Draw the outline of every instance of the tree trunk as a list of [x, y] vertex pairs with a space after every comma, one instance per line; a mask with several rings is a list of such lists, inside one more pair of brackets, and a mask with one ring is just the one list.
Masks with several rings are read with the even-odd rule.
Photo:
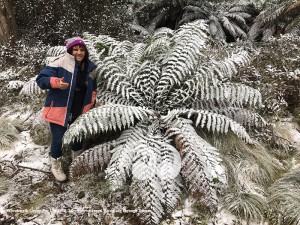
[[4, 45], [8, 43], [10, 41], [17, 37], [17, 27], [15, 18], [12, 5], [12, 0], [0, 0], [0, 44]]

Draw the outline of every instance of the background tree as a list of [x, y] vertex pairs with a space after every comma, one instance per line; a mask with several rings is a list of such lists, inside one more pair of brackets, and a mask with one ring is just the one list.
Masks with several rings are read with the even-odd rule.
[[13, 38], [16, 38], [18, 33], [13, 9], [12, 0], [0, 0], [0, 44], [5, 44], [10, 40]]
[[46, 44], [55, 45], [62, 45], [65, 38], [70, 36], [81, 35], [85, 31], [93, 33], [101, 33], [124, 39], [124, 37], [128, 38], [130, 31], [128, 24], [130, 20], [130, 15], [128, 12], [129, 5], [123, 0], [112, 0], [114, 1], [105, 0], [78, 1], [75, 5], [73, 0], [51, 0], [47, 1], [37, 0], [15, 0], [14, 5], [16, 12], [16, 19], [23, 39], [29, 42], [34, 43], [41, 41]]

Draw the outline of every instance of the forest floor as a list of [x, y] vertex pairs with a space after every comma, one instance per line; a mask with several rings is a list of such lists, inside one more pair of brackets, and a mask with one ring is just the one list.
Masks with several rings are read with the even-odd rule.
[[[34, 144], [30, 136], [29, 131], [22, 131], [20, 140], [14, 143], [10, 149], [0, 149], [0, 224], [20, 224], [24, 225], [43, 224], [59, 225], [74, 224], [123, 224], [118, 222], [117, 217], [129, 213], [137, 213], [131, 209], [129, 197], [121, 193], [111, 193], [105, 180], [103, 173], [86, 175], [75, 180], [62, 183], [55, 181], [50, 171], [49, 156], [48, 157], [49, 146], [43, 146]], [[294, 124], [290, 120], [286, 119], [276, 125], [277, 135], [289, 140], [300, 149], [300, 134]], [[162, 224], [191, 224], [188, 219], [191, 215], [192, 209], [182, 208], [172, 214], [172, 217]], [[234, 218], [230, 218], [228, 215], [218, 214], [219, 220], [218, 225], [235, 224]], [[65, 165], [68, 165], [68, 161], [65, 161]]]

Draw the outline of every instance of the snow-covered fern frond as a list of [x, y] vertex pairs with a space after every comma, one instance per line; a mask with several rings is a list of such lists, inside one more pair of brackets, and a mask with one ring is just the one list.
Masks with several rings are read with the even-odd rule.
[[242, 84], [228, 83], [224, 83], [220, 88], [221, 91], [219, 93], [224, 95], [225, 99], [227, 99], [232, 106], [237, 106], [241, 107], [246, 104], [249, 104], [249, 106], [254, 107], [256, 106], [261, 107], [262, 103], [262, 98], [261, 93], [257, 90], [251, 87]]
[[67, 131], [64, 136], [64, 144], [73, 143], [75, 140], [80, 141], [85, 138], [92, 135], [99, 133], [104, 133], [108, 131], [113, 131], [122, 130], [127, 128], [133, 125], [138, 121], [143, 120], [147, 118], [151, 115], [152, 111], [140, 107], [128, 106], [113, 104], [109, 105], [106, 105], [95, 108], [84, 114], [75, 121], [70, 127]]
[[157, 81], [158, 82], [161, 72], [161, 71], [158, 64], [146, 60], [140, 66], [137, 70], [134, 76], [131, 77], [132, 82], [135, 86], [141, 92], [143, 96], [146, 101], [146, 105], [151, 105], [153, 104], [154, 92]]
[[224, 31], [222, 27], [222, 25], [216, 16], [212, 15], [209, 18], [208, 22], [209, 24], [209, 28], [211, 36], [217, 39], [221, 40], [225, 40], [226, 36]]
[[248, 51], [246, 51], [240, 50], [240, 51], [232, 53], [231, 52], [231, 56], [226, 58], [223, 60], [213, 61], [215, 71], [221, 80], [222, 78], [223, 80], [224, 76], [230, 78], [230, 79], [237, 74], [238, 69], [250, 64], [251, 60], [251, 58]]
[[206, 81], [204, 85], [199, 88], [198, 92], [193, 92], [194, 96], [194, 100], [192, 102], [193, 105], [201, 105], [200, 103], [210, 102], [214, 106], [220, 105], [224, 105], [236, 107], [242, 107], [246, 105], [250, 107], [261, 107], [262, 103], [262, 98], [261, 93], [257, 90], [248, 86], [234, 83], [227, 82], [223, 84], [213, 85], [209, 85]]
[[114, 45], [111, 45], [111, 46], [109, 50], [108, 55], [113, 55], [121, 57], [130, 53], [133, 48], [133, 43], [132, 43], [129, 41], [123, 41], [121, 42], [120, 42]]
[[110, 141], [112, 142], [107, 142], [103, 144], [97, 145], [83, 152], [82, 154], [75, 158], [75, 159], [71, 164], [69, 170], [69, 176], [71, 180], [75, 179], [75, 178], [85, 174], [90, 173], [96, 172], [104, 169], [104, 167], [108, 165], [110, 161], [111, 157], [110, 149], [111, 150], [116, 145], [115, 141]]
[[83, 35], [85, 41], [87, 41], [88, 45], [88, 47], [92, 46], [92, 48], [102, 49], [104, 48], [108, 52], [111, 46], [117, 45], [120, 42], [115, 39], [107, 35], [97, 35], [91, 34], [87, 32], [86, 31]]
[[229, 107], [227, 108], [215, 108], [211, 110], [211, 111], [225, 116], [232, 119], [233, 120], [245, 127], [264, 127], [268, 124], [267, 123], [258, 113], [243, 108]]
[[170, 49], [170, 48], [172, 44], [172, 38], [174, 34], [173, 30], [172, 30], [168, 28], [161, 28], [157, 30], [156, 30], [154, 34], [151, 39], [151, 43], [148, 45], [143, 54], [143, 57], [147, 59], [153, 60], [155, 56], [156, 57], [160, 57], [157, 59], [155, 57], [155, 61], [159, 62], [163, 60], [164, 59], [166, 50]]
[[233, 26], [233, 25], [227, 17], [222, 17], [220, 20], [223, 26], [226, 30], [230, 34], [234, 37], [236, 38], [237, 36], [236, 32]]
[[145, 47], [146, 49], [146, 44], [142, 43], [137, 43], [139, 44], [135, 44], [132, 49], [130, 53], [132, 55], [128, 58], [131, 60], [127, 63], [130, 65], [130, 63], [138, 62], [141, 61], [142, 57], [144, 57]]
[[101, 82], [102, 80], [102, 85], [104, 85], [104, 88], [109, 91], [114, 92], [119, 95], [119, 94], [125, 99], [131, 101], [135, 101], [138, 105], [143, 105], [143, 99], [140, 94], [138, 89], [135, 88], [131, 83], [129, 79], [123, 71], [122, 69], [117, 62], [118, 62], [118, 60], [116, 56], [112, 57], [108, 57], [98, 64], [95, 72], [96, 74], [96, 79], [100, 81]]
[[106, 178], [109, 182], [112, 190], [116, 190], [122, 187], [126, 183], [126, 179], [130, 177], [132, 170], [133, 157], [135, 153], [134, 149], [137, 142], [143, 139], [143, 129], [139, 124], [134, 127], [132, 127], [122, 133], [120, 137], [116, 141], [117, 145], [112, 151], [112, 157], [109, 165], [105, 172], [106, 172]]
[[255, 89], [248, 86], [239, 84], [231, 83], [227, 82], [223, 84], [221, 83], [214, 85], [207, 79], [198, 78], [196, 73], [194, 78], [185, 82], [181, 88], [174, 89], [174, 90], [168, 97], [166, 101], [167, 104], [175, 108], [180, 108], [184, 105], [188, 106], [191, 105], [196, 108], [207, 109], [207, 108], [203, 106], [203, 103], [207, 102], [211, 104], [210, 110], [221, 105], [228, 107], [230, 106], [243, 108], [242, 107], [246, 105], [250, 107], [261, 107], [262, 101], [261, 93]]
[[106, 35], [98, 35], [98, 36], [85, 32], [83, 38], [84, 36], [85, 43], [88, 49], [89, 53], [89, 59], [93, 62], [99, 67], [104, 57], [105, 57], [109, 54], [109, 50], [110, 50], [112, 46], [115, 46], [119, 44], [119, 41], [118, 41], [111, 37]]
[[219, 201], [217, 194], [218, 185], [227, 185], [227, 180], [224, 169], [221, 165], [221, 159], [218, 150], [203, 139], [199, 137], [195, 130], [191, 125], [192, 121], [180, 118], [176, 120], [172, 123], [167, 131], [168, 136], [175, 138], [176, 148], [180, 150], [182, 157], [182, 175], [189, 188], [189, 190], [195, 193], [201, 193], [203, 197], [202, 201], [214, 211]]
[[165, 142], [163, 137], [157, 134], [152, 135], [148, 133], [146, 137], [138, 142], [134, 150], [137, 153], [134, 155], [132, 168], [133, 180], [131, 187], [134, 203], [136, 207], [142, 207], [143, 211], [140, 216], [146, 224], [157, 224], [166, 210], [167, 212], [171, 212], [177, 204], [181, 193], [180, 187], [182, 186], [179, 176], [181, 165], [181, 160], [178, 151], [171, 145]]
[[106, 104], [118, 104], [130, 106], [137, 106], [139, 105], [135, 102], [126, 100], [127, 99], [122, 98], [122, 96], [118, 95], [114, 92], [107, 91], [100, 88], [97, 91], [96, 106], [98, 106]]
[[276, 20], [282, 13], [285, 9], [286, 7], [286, 3], [284, 2], [285, 3], [278, 4], [271, 6], [266, 10], [261, 12], [255, 19], [254, 22], [267, 23]]
[[[252, 141], [249, 135], [241, 124], [238, 123], [226, 116], [210, 112], [211, 111], [202, 110], [184, 109], [182, 110], [174, 110], [169, 112], [170, 116], [174, 113], [177, 117], [178, 116], [184, 117], [190, 119], [194, 122], [195, 126], [204, 129], [206, 129], [211, 132], [223, 133], [226, 134], [229, 130], [229, 129], [233, 131], [237, 136], [243, 140], [248, 143], [252, 143]], [[167, 115], [166, 118], [166, 123], [170, 117], [168, 117]]]
[[27, 80], [26, 84], [25, 82], [19, 94], [21, 95], [25, 95], [32, 96], [38, 94], [38, 95], [46, 92], [44, 91], [46, 90], [42, 90], [37, 84], [36, 81], [36, 77], [31, 78], [28, 82]]
[[50, 47], [46, 54], [46, 57], [55, 57], [60, 55], [66, 52], [66, 47], [64, 46], [53, 46], [55, 47]]
[[207, 25], [202, 21], [200, 20], [183, 26], [174, 34], [173, 39], [176, 44], [169, 50], [172, 51], [168, 54], [168, 58], [163, 62], [164, 67], [163, 68], [161, 77], [158, 83], [156, 92], [157, 98], [162, 98], [160, 104], [165, 100], [167, 92], [175, 85], [179, 85], [186, 77], [191, 77], [196, 68], [198, 64], [198, 61], [202, 55], [201, 49], [205, 47], [205, 43], [208, 38], [207, 33]]
[[161, 150], [160, 153], [160, 159], [158, 171], [163, 194], [162, 200], [165, 211], [170, 213], [174, 210], [178, 203], [181, 193], [181, 187], [183, 186], [180, 174], [181, 166], [181, 158], [179, 153], [177, 149], [173, 147], [169, 141], [165, 142], [161, 141], [157, 144], [159, 145]]
[[55, 47], [50, 47], [46, 54], [45, 63], [45, 65], [48, 65], [49, 63], [49, 59], [50, 61], [51, 57], [56, 57], [66, 52], [66, 47], [64, 46], [53, 46]]
[[158, 178], [154, 176], [152, 179], [148, 179], [140, 180], [133, 177], [132, 182], [131, 194], [133, 197], [134, 204], [141, 209], [137, 214], [141, 219], [144, 224], [158, 224], [161, 219], [163, 214], [164, 214], [164, 210], [162, 205], [160, 201], [163, 197], [163, 192]]

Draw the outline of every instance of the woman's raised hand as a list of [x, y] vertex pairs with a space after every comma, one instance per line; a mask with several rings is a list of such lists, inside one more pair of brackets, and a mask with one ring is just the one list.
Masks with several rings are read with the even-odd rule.
[[63, 90], [68, 88], [69, 84], [70, 83], [64, 82], [64, 78], [63, 76], [60, 80], [60, 89], [62, 89]]

